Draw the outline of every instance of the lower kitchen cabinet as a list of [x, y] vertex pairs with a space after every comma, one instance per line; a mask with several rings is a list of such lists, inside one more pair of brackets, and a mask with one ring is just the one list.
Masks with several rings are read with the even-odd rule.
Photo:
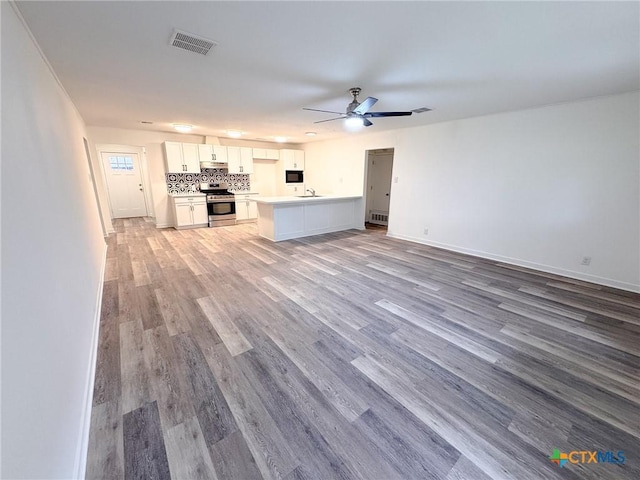
[[239, 222], [249, 222], [256, 221], [258, 216], [257, 207], [255, 201], [251, 201], [251, 197], [256, 194], [240, 194], [236, 192], [235, 196], [236, 210], [236, 220]]
[[208, 216], [205, 196], [192, 196], [188, 197], [173, 197], [175, 217], [175, 228], [178, 229], [185, 228], [202, 227], [208, 225]]

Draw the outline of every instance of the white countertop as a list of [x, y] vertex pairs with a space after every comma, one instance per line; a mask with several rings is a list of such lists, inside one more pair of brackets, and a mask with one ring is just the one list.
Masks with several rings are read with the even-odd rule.
[[188, 192], [174, 193], [170, 193], [169, 196], [174, 197], [189, 197], [202, 196], [206, 196], [206, 194], [198, 191], [194, 192]]
[[278, 196], [272, 196], [258, 197], [253, 200], [257, 203], [260, 203], [274, 205], [297, 204], [330, 202], [338, 200], [360, 199], [363, 196], [350, 196], [328, 195], [319, 195], [315, 197]]
[[260, 193], [256, 191], [230, 191], [236, 195], [259, 195]]

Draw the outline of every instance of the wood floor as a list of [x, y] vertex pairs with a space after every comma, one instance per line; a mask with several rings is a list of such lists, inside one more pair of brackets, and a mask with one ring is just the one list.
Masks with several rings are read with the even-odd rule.
[[[378, 231], [351, 231], [273, 244], [256, 236], [255, 224], [185, 231], [157, 230], [142, 218], [115, 222], [117, 233], [109, 237], [87, 473], [87, 478], [166, 479], [465, 479], [640, 479], [640, 296], [393, 239]], [[554, 451], [624, 451], [625, 464], [568, 464], [561, 468], [549, 460]]]

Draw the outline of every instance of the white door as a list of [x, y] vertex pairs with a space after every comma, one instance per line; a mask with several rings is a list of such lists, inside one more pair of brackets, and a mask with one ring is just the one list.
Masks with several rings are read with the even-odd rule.
[[147, 212], [140, 170], [138, 153], [123, 153], [101, 152], [102, 160], [106, 180], [112, 216], [114, 218], [126, 218], [147, 216]]
[[368, 194], [369, 198], [369, 222], [375, 224], [384, 225], [388, 225], [388, 221], [390, 198], [390, 193], [392, 177], [393, 154], [386, 154], [382, 155], [377, 155], [373, 156], [370, 166], [370, 182]]

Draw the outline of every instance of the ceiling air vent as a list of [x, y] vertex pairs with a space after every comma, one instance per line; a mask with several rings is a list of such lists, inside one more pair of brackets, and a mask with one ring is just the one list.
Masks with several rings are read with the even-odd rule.
[[431, 111], [431, 109], [426, 107], [420, 107], [422, 108], [413, 109], [412, 112], [417, 113], [423, 113], [429, 111]]
[[215, 42], [183, 31], [175, 30], [174, 31], [170, 39], [170, 45], [179, 48], [203, 55], [207, 55], [212, 47], [216, 46]]

